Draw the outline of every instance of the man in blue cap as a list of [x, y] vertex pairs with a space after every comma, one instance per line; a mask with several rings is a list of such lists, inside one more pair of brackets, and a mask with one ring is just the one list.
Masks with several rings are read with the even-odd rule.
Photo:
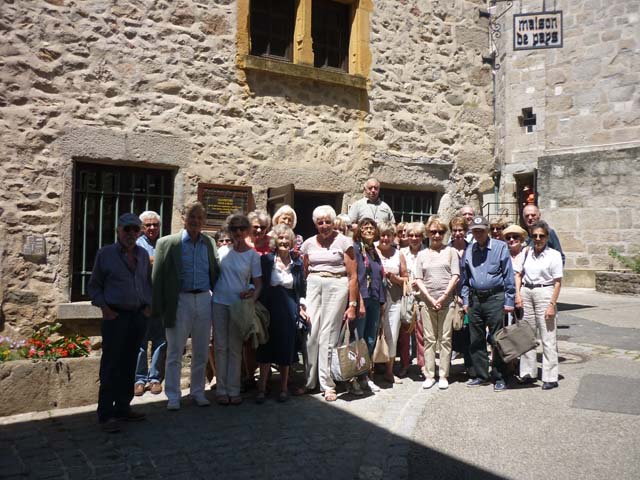
[[151, 312], [151, 272], [148, 252], [136, 245], [141, 226], [140, 218], [132, 213], [125, 213], [118, 218], [117, 243], [104, 247], [98, 251], [88, 287], [92, 303], [101, 309], [103, 318], [101, 326], [102, 336], [102, 354], [100, 368], [100, 383], [97, 414], [102, 430], [110, 433], [120, 431], [120, 421], [135, 421], [144, 419], [145, 415], [131, 410], [130, 405], [134, 392], [134, 382], [138, 351], [147, 326], [147, 319]]

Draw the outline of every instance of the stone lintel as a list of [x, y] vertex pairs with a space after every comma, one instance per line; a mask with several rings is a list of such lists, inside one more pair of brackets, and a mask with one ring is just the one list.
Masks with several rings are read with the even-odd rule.
[[129, 162], [151, 164], [155, 166], [186, 167], [189, 163], [191, 156], [191, 145], [189, 141], [179, 137], [149, 133], [136, 133], [110, 129], [81, 126], [67, 130], [60, 140], [60, 144], [64, 157], [71, 159], [84, 158], [88, 159], [125, 161]]
[[365, 77], [341, 72], [317, 68], [312, 66], [297, 64], [266, 58], [249, 55], [246, 55], [240, 58], [239, 64], [240, 68], [250, 70], [257, 70], [322, 82], [340, 85], [357, 89], [366, 90], [367, 86], [367, 80]]
[[102, 314], [100, 309], [89, 302], [82, 302], [62, 303], [57, 305], [57, 318], [59, 321], [80, 319], [102, 319]]

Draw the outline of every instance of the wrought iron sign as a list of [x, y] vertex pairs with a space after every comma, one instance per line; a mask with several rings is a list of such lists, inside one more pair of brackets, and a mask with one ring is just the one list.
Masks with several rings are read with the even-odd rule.
[[553, 48], [561, 48], [563, 45], [562, 11], [553, 11], [551, 12], [541, 12], [522, 14], [515, 14], [513, 17], [513, 50], [527, 50]]

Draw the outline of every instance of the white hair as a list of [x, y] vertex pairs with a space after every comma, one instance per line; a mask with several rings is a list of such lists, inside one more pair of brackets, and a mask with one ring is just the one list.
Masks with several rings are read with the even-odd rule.
[[291, 216], [293, 220], [291, 228], [295, 228], [297, 221], [297, 214], [290, 205], [284, 205], [278, 209], [274, 214], [272, 218], [273, 218], [273, 224], [276, 225], [278, 224], [278, 221], [281, 216], [287, 214]]
[[324, 217], [328, 217], [331, 222], [335, 221], [336, 216], [336, 212], [335, 212], [334, 208], [328, 205], [322, 205], [317, 207], [313, 210], [312, 217], [314, 223], [316, 223], [319, 218]]
[[140, 221], [144, 223], [144, 219], [147, 218], [151, 218], [157, 220], [160, 224], [161, 222], [161, 218], [157, 212], [153, 211], [143, 211], [139, 216]]

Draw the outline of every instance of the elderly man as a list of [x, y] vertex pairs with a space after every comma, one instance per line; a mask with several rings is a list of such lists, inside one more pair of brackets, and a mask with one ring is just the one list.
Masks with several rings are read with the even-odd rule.
[[[462, 275], [463, 280], [462, 293], [464, 308], [469, 317], [470, 341], [470, 354], [477, 377], [469, 380], [466, 386], [473, 387], [487, 384], [490, 378], [486, 339], [487, 327], [494, 347], [495, 336], [502, 327], [504, 314], [514, 311], [515, 293], [515, 281], [508, 247], [504, 241], [489, 238], [489, 224], [483, 216], [475, 216], [470, 226], [475, 242], [467, 246], [465, 253]], [[494, 390], [499, 392], [506, 390], [505, 375], [505, 364], [497, 353], [493, 357], [493, 376], [495, 380]]]
[[[459, 214], [461, 216], [466, 220], [468, 225], [471, 225], [474, 217], [475, 217], [475, 212], [472, 206], [467, 204], [460, 209]], [[473, 242], [473, 235], [471, 231], [469, 231], [464, 239], [469, 243]]]
[[[540, 221], [541, 217], [539, 208], [536, 205], [530, 204], [524, 207], [522, 213], [527, 229], [531, 235], [531, 227]], [[558, 237], [554, 229], [549, 228], [549, 236], [547, 244], [549, 247], [560, 252], [563, 266], [565, 263], [565, 254], [564, 254]], [[530, 234], [527, 245], [532, 246], [532, 238]]]
[[198, 406], [207, 406], [211, 404], [204, 394], [205, 376], [205, 367], [207, 362], [212, 320], [211, 294], [219, 272], [219, 265], [215, 242], [209, 237], [203, 234], [202, 230], [205, 220], [205, 211], [202, 203], [196, 202], [185, 207], [183, 218], [185, 228], [180, 232], [158, 240], [153, 268], [153, 314], [160, 317], [165, 328], [167, 343], [167, 356], [165, 380], [165, 389], [168, 399], [167, 410], [180, 410], [180, 380], [183, 350], [190, 335], [192, 339], [192, 351], [190, 393], [193, 400]]
[[[162, 390], [162, 382], [164, 375], [164, 366], [166, 350], [166, 341], [161, 320], [157, 317], [151, 317], [138, 355], [134, 392], [135, 396], [142, 396], [147, 388], [154, 394], [160, 394]], [[154, 261], [156, 243], [160, 234], [161, 220], [159, 215], [153, 211], [144, 211], [139, 217], [142, 223], [142, 234], [137, 240], [136, 244], [147, 251], [152, 266]], [[151, 362], [149, 366], [147, 350], [149, 342], [151, 342]]]
[[362, 218], [372, 218], [378, 223], [382, 222], [395, 223], [394, 213], [389, 206], [379, 198], [380, 190], [380, 182], [375, 178], [369, 178], [364, 185], [364, 198], [356, 201], [350, 206], [348, 215], [352, 224], [353, 229]]
[[140, 231], [141, 220], [133, 213], [126, 213], [118, 218], [117, 242], [101, 249], [97, 254], [88, 288], [92, 303], [101, 309], [103, 318], [101, 325], [102, 339], [102, 353], [99, 376], [100, 384], [97, 413], [101, 428], [107, 432], [116, 432], [120, 430], [119, 420], [132, 421], [144, 419], [145, 415], [131, 410], [130, 403], [133, 397], [136, 362], [139, 347], [147, 326], [147, 318], [150, 314], [151, 297], [150, 268], [149, 257], [145, 250], [135, 244]]

